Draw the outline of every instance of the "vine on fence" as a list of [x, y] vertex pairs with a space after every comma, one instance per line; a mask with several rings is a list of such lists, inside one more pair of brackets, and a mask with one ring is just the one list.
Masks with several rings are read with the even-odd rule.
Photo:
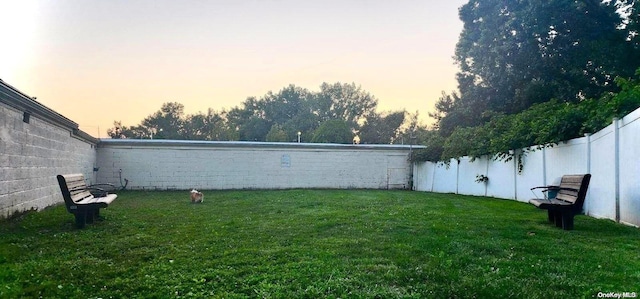
[[[494, 113], [484, 125], [473, 127], [456, 127], [449, 137], [442, 137], [437, 131], [431, 131], [422, 135], [426, 149], [417, 150], [414, 156], [414, 161], [446, 161], [466, 156], [473, 160], [483, 156], [487, 156], [499, 161], [507, 162], [516, 159], [519, 174], [523, 169], [523, 158], [528, 152], [554, 146], [561, 142], [582, 136], [586, 133], [593, 133], [609, 125], [614, 117], [620, 118], [640, 107], [640, 80], [617, 78], [615, 81], [622, 91], [615, 93], [608, 93], [597, 99], [586, 99], [576, 103], [562, 102], [556, 99], [535, 105], [520, 113], [510, 115]], [[640, 71], [635, 74], [640, 76]]]

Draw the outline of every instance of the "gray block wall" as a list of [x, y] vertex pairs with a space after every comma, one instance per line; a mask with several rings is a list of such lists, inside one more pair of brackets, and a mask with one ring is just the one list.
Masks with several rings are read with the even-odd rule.
[[101, 140], [98, 149], [98, 180], [121, 186], [126, 178], [129, 182], [127, 189], [206, 189], [261, 189], [316, 188], [397, 189], [409, 188], [410, 172], [410, 164], [408, 160], [410, 147], [399, 145], [355, 145], [276, 143], [236, 142], [165, 141], [159, 140], [114, 140]]
[[[23, 106], [13, 101], [11, 106], [6, 103], [6, 97], [0, 104], [0, 218], [9, 217], [15, 213], [30, 210], [39, 210], [63, 201], [56, 179], [56, 174], [67, 173], [84, 173], [90, 182], [95, 180], [93, 166], [96, 162], [96, 143], [89, 138], [78, 136], [77, 128], [66, 127], [65, 122], [57, 123], [54, 118], [60, 115], [52, 114], [48, 117], [37, 112], [33, 107]], [[25, 111], [29, 111], [29, 120], [25, 122]]]

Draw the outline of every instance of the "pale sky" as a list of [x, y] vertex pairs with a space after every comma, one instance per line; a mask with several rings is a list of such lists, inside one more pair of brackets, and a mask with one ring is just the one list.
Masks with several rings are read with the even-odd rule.
[[450, 92], [458, 88], [454, 77], [457, 69], [452, 58], [462, 24], [458, 17], [458, 8], [468, 0], [369, 0], [215, 0], [205, 1], [131, 0], [55, 0], [0, 0], [0, 26], [2, 34], [0, 49], [0, 78], [50, 108], [78, 123], [82, 130], [96, 137], [107, 138], [106, 131], [117, 119], [125, 125], [137, 125], [147, 116], [159, 110], [163, 102], [175, 101], [184, 104], [186, 113], [191, 114], [211, 108], [218, 111], [238, 106], [249, 96], [261, 97], [269, 91], [277, 92], [290, 84], [316, 91], [323, 82], [355, 83], [377, 98], [379, 111], [396, 110], [419, 111], [423, 124], [431, 124], [428, 114], [443, 91]]

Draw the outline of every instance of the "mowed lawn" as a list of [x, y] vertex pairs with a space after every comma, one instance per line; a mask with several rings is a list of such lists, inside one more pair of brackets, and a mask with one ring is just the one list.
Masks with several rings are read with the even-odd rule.
[[633, 292], [640, 296], [640, 229], [577, 215], [574, 231], [564, 231], [548, 224], [545, 212], [527, 204], [499, 199], [405, 191], [367, 190], [279, 190], [275, 191], [206, 191], [204, 204], [190, 204], [187, 191], [163, 192], [123, 191], [112, 205], [103, 211], [104, 220], [80, 230], [75, 229], [73, 217], [61, 206], [0, 222], [0, 298], [351, 298], [573, 298], [577, 297], [598, 298], [599, 294]]

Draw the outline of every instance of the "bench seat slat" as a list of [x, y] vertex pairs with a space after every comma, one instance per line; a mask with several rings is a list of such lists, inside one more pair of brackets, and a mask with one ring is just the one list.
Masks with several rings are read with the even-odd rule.
[[85, 185], [86, 184], [82, 181], [67, 181], [67, 185], [70, 190], [73, 189], [79, 188], [80, 187], [84, 187]]
[[107, 196], [103, 197], [94, 197], [88, 198], [80, 202], [77, 202], [77, 204], [82, 205], [87, 204], [102, 203], [109, 204], [118, 197], [117, 196], [116, 194], [108, 194]]
[[572, 204], [576, 202], [578, 198], [577, 194], [564, 194], [558, 193], [555, 199], [559, 201], [567, 202]]
[[74, 194], [71, 195], [71, 199], [75, 202], [80, 202], [87, 199], [87, 198], [91, 198], [93, 197], [89, 191], [84, 191]]
[[562, 207], [560, 206], [565, 206], [567, 207], [572, 205], [573, 204], [565, 201], [553, 199], [533, 199], [529, 201], [531, 203], [537, 207], [545, 209], [546, 208], [556, 206]]

